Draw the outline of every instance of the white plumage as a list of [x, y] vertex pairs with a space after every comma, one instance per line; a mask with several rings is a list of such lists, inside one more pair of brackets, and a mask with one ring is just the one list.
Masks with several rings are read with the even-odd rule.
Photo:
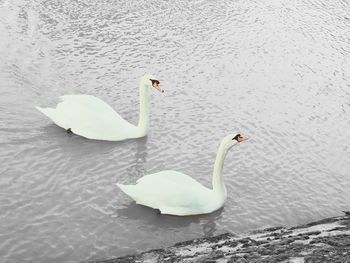
[[145, 176], [137, 180], [136, 185], [130, 185], [116, 184], [120, 189], [139, 204], [160, 210], [162, 214], [169, 214], [181, 216], [210, 213], [220, 208], [224, 205], [227, 196], [226, 191], [222, 177], [222, 170], [225, 157], [228, 149], [239, 142], [230, 135], [225, 137], [220, 145], [215, 162], [213, 177], [213, 189], [209, 189], [187, 175], [176, 171], [167, 170]]
[[140, 82], [140, 111], [139, 124], [136, 126], [126, 121], [110, 106], [102, 100], [94, 96], [88, 95], [67, 95], [59, 97], [62, 101], [54, 108], [49, 108], [35, 107], [49, 118], [56, 124], [66, 130], [70, 129], [74, 133], [89, 139], [113, 141], [118, 141], [130, 138], [136, 138], [144, 136], [147, 134], [149, 127], [149, 114], [148, 91], [152, 84], [151, 79], [156, 79], [150, 75], [145, 75]]

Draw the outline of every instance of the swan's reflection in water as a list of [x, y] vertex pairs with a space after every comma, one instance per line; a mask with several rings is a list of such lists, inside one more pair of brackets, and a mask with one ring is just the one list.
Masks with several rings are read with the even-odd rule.
[[[135, 171], [142, 171], [143, 165], [146, 159], [147, 153], [147, 136], [140, 138], [132, 139], [121, 141], [113, 141], [91, 140], [72, 133], [68, 133], [63, 129], [51, 123], [50, 125], [43, 127], [41, 133], [33, 137], [24, 139], [22, 141], [16, 140], [16, 143], [20, 142], [22, 144], [26, 142], [39, 141], [46, 144], [50, 144], [53, 148], [62, 150], [62, 152], [66, 153], [72, 158], [82, 156], [89, 158], [93, 156], [97, 156], [95, 159], [102, 154], [107, 154], [116, 151], [116, 161], [123, 159], [118, 155], [124, 152], [127, 154], [128, 162], [130, 162], [130, 155], [135, 155], [135, 163], [130, 165], [136, 168]], [[136, 143], [136, 148], [133, 147]]]
[[131, 153], [132, 154], [134, 155], [134, 159], [133, 157], [134, 162], [130, 162], [129, 167], [125, 170], [127, 171], [123, 171], [121, 175], [118, 175], [117, 181], [119, 181], [123, 180], [123, 177], [127, 175], [128, 181], [134, 183], [138, 178], [142, 177], [145, 173], [145, 165], [147, 154], [147, 136], [144, 137], [131, 140], [130, 141], [133, 145], [136, 144], [136, 146]]
[[[112, 148], [124, 145], [125, 144], [131, 144], [135, 142], [139, 144], [143, 144], [147, 141], [147, 137], [132, 139], [121, 141], [114, 141], [94, 140], [88, 139], [84, 137], [77, 135], [73, 133], [69, 133], [63, 129], [52, 123], [40, 129], [41, 133], [37, 135], [42, 140], [51, 141], [57, 143], [61, 148], [69, 150], [70, 149], [75, 149], [76, 146], [83, 144], [83, 147], [89, 148], [92, 147], [100, 147], [100, 149], [106, 148]], [[99, 152], [91, 152], [93, 155]], [[74, 150], [71, 151], [74, 153]]]
[[117, 215], [116, 217], [128, 220], [138, 221], [141, 225], [146, 225], [152, 228], [153, 230], [158, 229], [178, 229], [186, 227], [192, 224], [200, 224], [203, 230], [203, 236], [208, 237], [213, 236], [216, 232], [216, 222], [221, 219], [224, 208], [222, 208], [210, 214], [187, 216], [182, 217], [178, 216], [166, 215], [160, 214], [159, 210], [149, 208], [145, 206], [139, 205], [133, 202], [124, 207], [116, 210]]

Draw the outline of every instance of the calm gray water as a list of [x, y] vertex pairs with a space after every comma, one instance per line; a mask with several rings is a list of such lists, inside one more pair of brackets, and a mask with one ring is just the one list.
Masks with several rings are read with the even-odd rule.
[[[176, 242], [230, 231], [236, 233], [269, 226], [298, 224], [340, 214], [342, 210], [350, 210], [350, 147], [350, 4], [347, 0], [237, 1], [182, 1], [33, 0], [0, 0], [0, 262], [72, 262], [117, 256], [170, 245]], [[142, 175], [166, 169], [174, 169], [188, 174], [210, 187], [213, 163], [220, 140], [235, 128], [252, 139], [232, 149], [226, 158], [224, 174], [229, 197], [224, 208], [210, 215], [187, 217], [159, 216], [155, 210], [136, 205], [115, 186], [115, 182], [132, 183]], [[114, 143], [94, 141], [67, 134], [34, 109], [34, 105], [55, 106], [58, 96], [66, 94], [92, 94], [106, 101], [130, 122], [136, 123], [138, 119], [138, 81], [145, 72], [157, 75], [166, 93], [153, 93], [151, 99], [151, 130], [147, 138]]]

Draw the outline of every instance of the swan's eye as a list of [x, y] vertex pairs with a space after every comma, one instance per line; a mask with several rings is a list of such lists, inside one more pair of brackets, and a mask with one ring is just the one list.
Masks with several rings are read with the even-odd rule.
[[238, 142], [238, 138], [242, 137], [240, 136], [242, 135], [238, 134], [233, 138], [231, 139], [233, 140], [237, 140]]
[[152, 83], [153, 86], [155, 83], [159, 85], [161, 83], [157, 80], [150, 79]]

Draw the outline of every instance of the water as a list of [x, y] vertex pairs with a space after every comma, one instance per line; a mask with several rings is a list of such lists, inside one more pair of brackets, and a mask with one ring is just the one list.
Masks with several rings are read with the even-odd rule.
[[[236, 233], [269, 226], [298, 224], [340, 214], [342, 210], [349, 210], [350, 132], [350, 41], [350, 6], [348, 1], [313, 0], [267, 1], [118, 1], [0, 0], [0, 240], [1, 262], [72, 262], [117, 256], [170, 245], [176, 242], [230, 231]], [[224, 208], [210, 215], [187, 217], [159, 216], [156, 211], [136, 205], [115, 186], [115, 182], [132, 183], [142, 175], [166, 169], [174, 169], [188, 174], [209, 187], [216, 151], [221, 139], [235, 128], [252, 139], [230, 151], [225, 162], [224, 175], [229, 197]], [[162, 94], [154, 92], [151, 98], [151, 130], [147, 138], [114, 143], [93, 141], [67, 134], [34, 109], [33, 105], [54, 106], [59, 95], [77, 93], [92, 94], [106, 101], [130, 122], [136, 123], [138, 119], [138, 80], [146, 72], [156, 74], [166, 92]]]

